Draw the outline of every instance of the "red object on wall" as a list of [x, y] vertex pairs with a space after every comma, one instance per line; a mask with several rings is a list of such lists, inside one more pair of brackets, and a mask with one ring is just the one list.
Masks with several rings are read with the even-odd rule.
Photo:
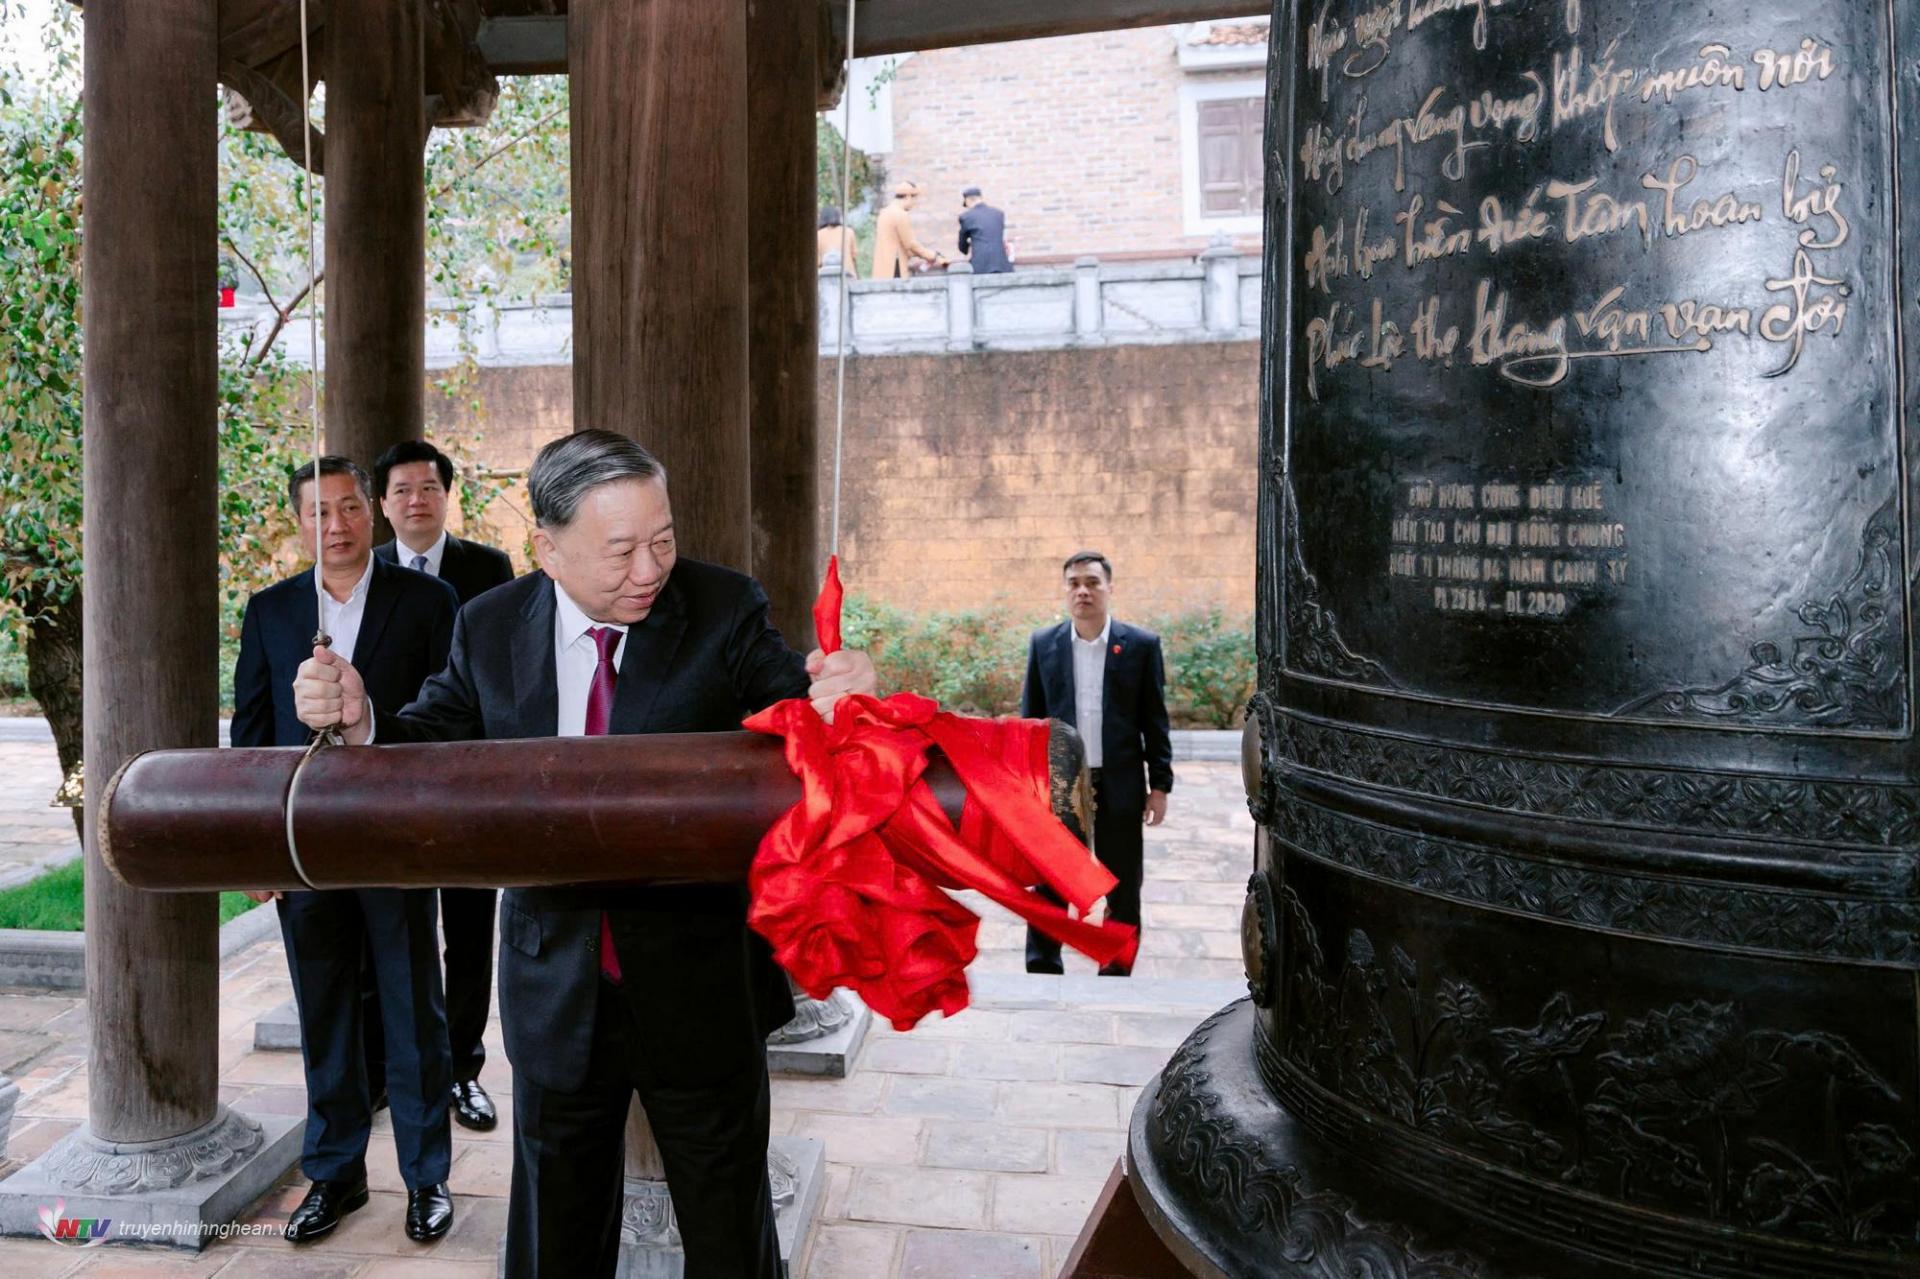
[[231, 286], [225, 286], [219, 289], [219, 308], [233, 308], [236, 304], [236, 288]]

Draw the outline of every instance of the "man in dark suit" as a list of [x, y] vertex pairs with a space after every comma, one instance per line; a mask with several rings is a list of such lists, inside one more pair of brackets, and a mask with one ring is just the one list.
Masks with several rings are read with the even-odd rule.
[[[512, 563], [501, 550], [448, 534], [446, 525], [454, 468], [448, 456], [426, 441], [406, 441], [390, 447], [375, 463], [373, 481], [381, 508], [397, 537], [374, 549], [375, 557], [435, 576], [454, 587], [460, 605], [514, 578]], [[491, 1001], [495, 890], [445, 887], [438, 892], [444, 946], [446, 1011], [453, 1072], [451, 1100], [453, 1118], [467, 1128], [483, 1131], [495, 1128], [498, 1113], [478, 1078], [485, 1061], [484, 1035]]]
[[985, 203], [979, 187], [971, 186], [963, 190], [963, 211], [959, 216], [958, 248], [961, 255], [969, 257], [975, 274], [1012, 272], [1013, 266], [1005, 241], [1005, 215], [1001, 210]]
[[[769, 1109], [764, 1038], [793, 1016], [785, 978], [745, 925], [745, 890], [733, 887], [601, 888], [507, 891], [502, 902], [501, 997], [506, 1050], [514, 1069], [514, 1160], [505, 1265], [509, 1277], [613, 1275], [619, 1248], [625, 1114], [637, 1091], [659, 1146], [685, 1251], [686, 1279], [774, 1279], [780, 1267], [766, 1167]], [[665, 474], [646, 451], [620, 435], [589, 429], [543, 447], [528, 477], [541, 574], [530, 574], [473, 602], [458, 615], [449, 665], [398, 715], [367, 701], [358, 672], [334, 654], [316, 651], [296, 682], [296, 702], [309, 726], [340, 726], [350, 743], [734, 730], [748, 714], [785, 697], [808, 696], [824, 714], [842, 694], [874, 689], [873, 665], [862, 653], [798, 656], [768, 622], [766, 596], [751, 578], [677, 556]]]
[[[278, 910], [299, 1013], [308, 1100], [302, 1168], [313, 1184], [288, 1221], [285, 1237], [296, 1244], [320, 1237], [368, 1200], [365, 1154], [371, 1128], [372, 1102], [364, 1055], [360, 983], [363, 952], [370, 949], [387, 1051], [386, 1074], [400, 1171], [408, 1189], [407, 1234], [420, 1242], [441, 1237], [451, 1224], [448, 1045], [435, 933], [435, 893], [431, 890], [363, 889], [280, 894]], [[319, 523], [320, 564], [258, 593], [247, 603], [236, 670], [231, 742], [235, 747], [305, 746], [310, 736], [295, 710], [294, 679], [313, 652], [316, 628], [330, 636], [334, 654], [363, 670], [366, 695], [377, 706], [398, 710], [447, 659], [457, 603], [451, 586], [372, 558], [372, 504], [368, 476], [348, 459], [330, 455], [295, 471], [289, 489], [306, 547], [313, 547]], [[324, 589], [324, 609], [316, 597], [315, 570]]]
[[[1094, 842], [1096, 856], [1120, 881], [1107, 898], [1108, 918], [1139, 926], [1143, 865], [1142, 828], [1163, 822], [1173, 781], [1171, 740], [1164, 694], [1164, 660], [1158, 635], [1111, 618], [1112, 566], [1102, 553], [1081, 550], [1064, 561], [1063, 580], [1069, 620], [1032, 635], [1021, 713], [1032, 718], [1058, 718], [1076, 726], [1085, 742], [1095, 801]], [[1029, 928], [1025, 963], [1028, 972], [1061, 974], [1061, 943]], [[1100, 968], [1101, 975], [1126, 976], [1129, 970], [1114, 963]]]

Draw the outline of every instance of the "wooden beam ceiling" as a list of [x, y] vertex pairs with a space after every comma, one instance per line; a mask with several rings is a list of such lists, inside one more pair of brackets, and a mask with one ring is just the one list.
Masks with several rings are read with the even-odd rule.
[[[1272, 12], [1271, 0], [937, 0], [865, 0], [859, 6], [856, 33], [857, 55], [870, 56], [1209, 19], [1264, 16]], [[496, 74], [557, 74], [566, 72], [566, 16], [561, 14], [491, 17], [483, 24], [477, 42]], [[845, 30], [845, 7], [842, 0], [831, 0], [839, 29]]]
[[483, 21], [476, 40], [491, 69], [498, 75], [566, 74], [567, 20], [565, 15], [543, 16], [491, 17]]

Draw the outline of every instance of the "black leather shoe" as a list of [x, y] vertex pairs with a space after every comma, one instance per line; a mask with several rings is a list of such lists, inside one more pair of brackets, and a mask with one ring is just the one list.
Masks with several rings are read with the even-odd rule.
[[1118, 963], [1111, 963], [1099, 967], [1098, 976], [1109, 977], [1127, 977], [1131, 975], [1131, 969]]
[[331, 1232], [344, 1216], [366, 1205], [369, 1197], [365, 1179], [354, 1182], [321, 1180], [313, 1182], [302, 1201], [289, 1217], [284, 1236], [289, 1243], [305, 1243]]
[[452, 1115], [456, 1122], [469, 1129], [480, 1131], [493, 1130], [497, 1124], [497, 1112], [488, 1094], [477, 1081], [454, 1083], [451, 1092], [451, 1105]]
[[405, 1227], [407, 1236], [417, 1242], [431, 1242], [447, 1233], [453, 1218], [453, 1204], [447, 1183], [443, 1183], [409, 1191]]

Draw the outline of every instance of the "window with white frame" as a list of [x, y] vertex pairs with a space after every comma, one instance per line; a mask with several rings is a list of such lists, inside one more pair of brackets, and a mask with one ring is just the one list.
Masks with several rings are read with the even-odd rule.
[[1237, 79], [1185, 84], [1180, 89], [1185, 234], [1192, 235], [1256, 233], [1261, 230], [1263, 205], [1265, 86], [1263, 78]]

